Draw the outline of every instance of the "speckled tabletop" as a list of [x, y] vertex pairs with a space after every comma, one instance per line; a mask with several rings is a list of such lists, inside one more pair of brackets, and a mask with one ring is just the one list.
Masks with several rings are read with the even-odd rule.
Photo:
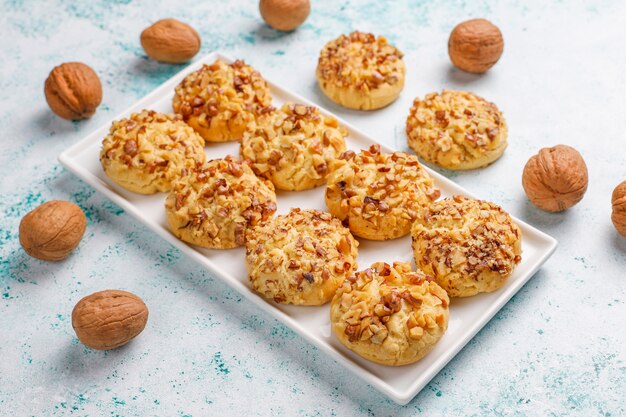
[[[623, 132], [626, 60], [626, 2], [605, 0], [593, 2], [445, 1], [314, 1], [311, 17], [297, 32], [277, 33], [261, 23], [255, 1], [0, 1], [0, 129], [4, 151], [0, 155], [0, 415], [362, 415], [385, 416], [545, 415], [626, 416], [626, 240], [615, 232], [610, 222], [610, 192], [626, 175], [626, 143]], [[147, 60], [137, 40], [142, 29], [162, 17], [176, 17], [193, 25], [203, 37], [202, 53], [218, 50], [246, 59], [268, 77], [330, 109], [382, 141], [406, 150], [403, 124], [413, 97], [447, 87], [471, 90], [497, 103], [508, 120], [510, 145], [502, 159], [484, 170], [446, 175], [475, 194], [503, 205], [508, 211], [557, 238], [561, 244], [553, 257], [429, 385], [408, 406], [399, 406], [353, 376], [295, 334], [257, 309], [66, 171], [56, 162], [57, 155], [183, 68]], [[406, 53], [408, 85], [397, 102], [373, 115], [344, 110], [328, 102], [317, 89], [313, 73], [319, 49], [328, 39], [357, 28], [385, 35]], [[107, 353], [82, 347], [71, 328], [72, 307], [82, 296], [107, 288], [127, 289], [143, 297], [151, 310], [145, 333], [128, 345]], [[567, 142], [581, 151], [589, 168], [589, 189], [582, 203], [562, 214], [542, 213], [527, 202], [520, 181], [524, 164], [540, 147]], [[68, 199], [82, 206], [89, 220], [87, 232], [79, 248], [65, 261], [50, 264], [27, 257], [18, 244], [18, 225], [22, 215], [49, 199]], [[80, 122], [61, 121], [46, 108], [42, 84], [52, 67], [66, 61], [82, 61], [93, 67], [103, 80], [104, 100], [93, 119]], [[454, 24], [471, 17], [486, 17], [499, 25], [505, 35], [505, 55], [493, 70], [484, 76], [467, 75], [451, 68], [445, 43]]]

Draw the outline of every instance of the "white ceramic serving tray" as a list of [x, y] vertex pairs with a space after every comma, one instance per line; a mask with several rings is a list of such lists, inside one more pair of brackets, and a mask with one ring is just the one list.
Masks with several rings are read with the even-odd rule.
[[[463, 299], [456, 299], [451, 303], [449, 329], [431, 353], [417, 363], [398, 367], [389, 367], [370, 362], [344, 348], [331, 333], [328, 305], [317, 307], [301, 307], [276, 304], [263, 298], [252, 291], [248, 283], [243, 248], [224, 250], [210, 250], [189, 245], [179, 240], [168, 230], [164, 210], [165, 193], [148, 196], [132, 193], [118, 186], [104, 174], [99, 161], [100, 142], [110, 129], [108, 123], [62, 153], [58, 159], [67, 169], [102, 193], [149, 228], [239, 292], [249, 301], [277, 319], [368, 383], [402, 405], [408, 403], [508, 301], [531, 277], [553, 252], [557, 244], [556, 240], [515, 218], [523, 233], [522, 260], [506, 284], [496, 292]], [[215, 51], [184, 69], [116, 118], [121, 118], [146, 108], [168, 113], [172, 113], [171, 102], [175, 86], [189, 73], [218, 58], [230, 62], [234, 60]], [[400, 261], [413, 262], [410, 235], [396, 240], [380, 242], [360, 240], [358, 260], [360, 270], [377, 261]], [[287, 213], [291, 207], [326, 209], [324, 201], [324, 186], [312, 190], [297, 192], [277, 192], [278, 213]], [[339, 118], [339, 122], [348, 129], [347, 148], [355, 150], [366, 149], [376, 141]], [[456, 194], [472, 196], [462, 188], [436, 172], [425, 167], [445, 196]], [[312, 103], [268, 81], [274, 101], [274, 107], [285, 102]], [[209, 159], [223, 157], [228, 154], [238, 155], [238, 142], [210, 144], [205, 148]], [[388, 147], [381, 145], [381, 150], [392, 151]]]

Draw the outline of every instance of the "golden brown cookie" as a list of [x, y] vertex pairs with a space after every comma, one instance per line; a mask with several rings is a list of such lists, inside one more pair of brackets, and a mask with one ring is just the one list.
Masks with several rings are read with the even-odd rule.
[[366, 359], [380, 364], [396, 366], [414, 363], [429, 353], [447, 330], [449, 313], [449, 298], [445, 291], [429, 277], [420, 272], [412, 272], [410, 264], [397, 262], [392, 266], [382, 262], [378, 262], [348, 278], [338, 290], [331, 303], [330, 319], [334, 334], [343, 345]]
[[363, 110], [372, 110], [386, 106], [396, 100], [404, 86], [405, 70], [402, 52], [393, 46], [382, 36], [377, 37], [373, 34], [355, 31], [348, 35], [343, 35], [325, 45], [320, 54], [316, 74], [321, 89], [332, 101], [349, 108]]
[[271, 180], [278, 189], [287, 190], [305, 190], [324, 184], [331, 164], [346, 148], [344, 138], [347, 134], [346, 130], [338, 125], [337, 120], [330, 116], [325, 116], [315, 107], [298, 104], [285, 104], [279, 109], [260, 116], [256, 123], [251, 123], [244, 135], [241, 146], [242, 159], [247, 160], [257, 175]]
[[406, 131], [409, 145], [424, 161], [452, 170], [464, 170], [484, 167], [498, 159], [507, 147], [507, 126], [501, 113], [495, 105], [472, 93], [463, 91], [443, 90], [442, 94], [436, 93], [429, 94], [423, 99], [415, 99], [406, 123]]
[[500, 207], [492, 203], [456, 195], [436, 202], [424, 210], [415, 222], [412, 229], [413, 248], [416, 265], [426, 273], [433, 276], [438, 284], [442, 286], [451, 297], [463, 297], [470, 296], [483, 292], [493, 292], [503, 285], [521, 260], [521, 231], [508, 214]]
[[130, 117], [113, 122], [108, 135], [104, 138], [100, 155], [100, 161], [105, 173], [118, 184], [131, 191], [143, 194], [150, 194], [169, 191], [173, 180], [177, 177], [182, 169], [189, 168], [205, 161], [204, 140], [190, 127], [178, 118], [148, 110], [137, 113], [133, 113]]
[[180, 84], [176, 87], [173, 102], [174, 111], [182, 115], [185, 121], [197, 131], [207, 142], [220, 142], [241, 139], [247, 124], [252, 121], [260, 114], [268, 110], [271, 104], [271, 98], [269, 88], [266, 82], [257, 71], [239, 59], [230, 65], [218, 59], [211, 65], [204, 65], [198, 70], [186, 76]]
[[246, 261], [250, 281], [253, 289], [264, 296], [277, 302], [301, 305], [321, 305], [330, 301], [338, 287], [357, 267], [356, 259], [358, 243], [340, 221], [329, 213], [317, 210], [302, 210], [295, 208], [286, 215], [277, 216], [252, 228], [248, 229], [246, 243]]
[[434, 186], [432, 178], [420, 165], [416, 156], [400, 152], [388, 153], [381, 153], [379, 145], [374, 145], [368, 150], [364, 150], [357, 154], [352, 151], [347, 151], [340, 157], [335, 170], [328, 175], [325, 200], [330, 212], [348, 225], [354, 235], [373, 240], [384, 240], [397, 238], [409, 234], [412, 223], [420, 211], [439, 197], [440, 191]]
[[252, 226], [271, 217], [276, 210], [276, 197], [271, 182], [257, 178], [249, 167], [237, 159], [228, 156], [223, 159], [215, 159], [195, 168], [186, 170], [182, 174], [175, 182], [165, 204], [167, 220], [172, 233], [183, 241], [207, 248], [225, 249], [244, 245], [245, 239], [245, 231], [247, 227]]

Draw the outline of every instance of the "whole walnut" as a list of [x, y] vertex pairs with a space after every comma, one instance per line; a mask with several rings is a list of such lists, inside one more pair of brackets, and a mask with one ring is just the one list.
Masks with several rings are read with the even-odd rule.
[[260, 0], [259, 9], [262, 17], [267, 24], [273, 28], [280, 31], [292, 31], [302, 24], [306, 20], [310, 13], [310, 0]]
[[52, 111], [59, 116], [68, 120], [78, 120], [87, 118], [93, 115], [100, 104], [102, 100], [102, 86], [99, 78], [95, 71], [85, 64], [78, 62], [69, 62], [56, 67], [52, 70], [45, 82], [44, 91], [47, 102]]
[[626, 181], [622, 181], [614, 190], [612, 194], [612, 214], [611, 218], [614, 225], [617, 230], [621, 235], [626, 236]]
[[91, 294], [78, 302], [72, 312], [72, 325], [79, 339], [84, 345], [97, 350], [107, 350], [116, 348], [126, 344], [142, 332], [146, 325], [149, 313], [147, 307], [141, 298], [127, 291], [115, 290], [106, 290]]
[[453, 64], [460, 69], [472, 73], [484, 73], [494, 65], [501, 58], [504, 43], [502, 35], [498, 27], [487, 20], [483, 19], [473, 19], [461, 23], [454, 28], [449, 38], [448, 45], [448, 50], [450, 58]]
[[580, 153], [570, 146], [564, 145], [558, 145], [553, 147], [541, 149], [538, 154], [531, 157], [524, 168], [522, 181], [525, 192], [532, 203], [539, 208], [551, 212], [559, 212], [571, 207], [579, 202], [583, 197], [587, 189], [588, 181], [588, 174], [586, 165]]
[[158, 61], [170, 63], [183, 63], [188, 61], [196, 55], [200, 49], [201, 45], [201, 39], [198, 33], [191, 26], [172, 18], [159, 20], [147, 28], [141, 34], [140, 39], [142, 46], [150, 58]]
[[86, 229], [87, 221], [84, 213], [78, 206], [68, 201], [52, 200], [41, 205], [25, 215], [19, 225], [19, 237], [20, 243], [27, 254], [38, 259], [55, 261], [64, 259], [78, 246]]

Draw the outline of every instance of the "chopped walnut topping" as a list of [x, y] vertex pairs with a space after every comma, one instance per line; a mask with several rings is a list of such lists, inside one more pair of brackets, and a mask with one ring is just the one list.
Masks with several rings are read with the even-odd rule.
[[276, 210], [274, 189], [272, 185], [257, 178], [249, 167], [232, 157], [228, 156], [223, 159], [216, 159], [188, 170], [174, 182], [172, 191], [165, 202], [168, 222], [173, 233], [184, 241], [211, 248], [227, 248], [244, 245], [246, 229], [270, 218]]
[[255, 123], [251, 123], [244, 134], [240, 151], [242, 156], [259, 176], [269, 179], [280, 189], [289, 190], [302, 190], [324, 184], [329, 168], [345, 149], [345, 137], [347, 133], [333, 117], [323, 115], [316, 107], [287, 103], [277, 110], [265, 113], [258, 118]]
[[132, 191], [144, 194], [149, 194], [161, 191], [169, 191], [173, 180], [183, 171], [205, 161], [204, 140], [189, 126], [172, 116], [149, 110], [144, 110], [139, 113], [134, 113], [128, 118], [113, 122], [107, 136], [103, 139], [100, 160], [105, 173], [122, 186]]
[[423, 270], [433, 275], [438, 283], [452, 296], [466, 296], [486, 291], [493, 291], [501, 286], [511, 274], [516, 264], [521, 261], [521, 234], [518, 227], [504, 210], [495, 204], [456, 195], [432, 204], [422, 216], [418, 216], [412, 230], [414, 252], [416, 264]]
[[258, 72], [239, 59], [231, 64], [218, 60], [210, 65], [204, 65], [198, 70], [188, 75], [176, 88], [176, 92], [173, 103], [174, 111], [193, 126], [209, 141], [217, 141], [239, 139], [247, 124], [255, 120], [258, 115], [268, 112], [271, 107], [271, 97], [267, 84]]
[[353, 86], [359, 89], [369, 91], [377, 88], [383, 84], [395, 84], [404, 78], [405, 67], [402, 60], [403, 54], [396, 48], [388, 43], [387, 39], [381, 36], [376, 37], [372, 34], [355, 31], [348, 35], [343, 35], [325, 45], [320, 54], [318, 62], [318, 73], [323, 82], [330, 82], [340, 86]]
[[[246, 234], [246, 262], [252, 287], [267, 298], [274, 299], [277, 295], [286, 303], [310, 305], [320, 305], [330, 300], [341, 283], [356, 267], [356, 259], [358, 243], [338, 219], [328, 213], [316, 210], [302, 210], [294, 207], [289, 213], [264, 222], [258, 222], [257, 226], [248, 230]], [[259, 264], [268, 266], [267, 261], [271, 261], [271, 268], [259, 268]]]
[[331, 213], [343, 220], [347, 220], [353, 233], [364, 238], [377, 240], [395, 238], [409, 233], [411, 224], [419, 212], [439, 197], [439, 190], [435, 187], [432, 179], [421, 166], [415, 156], [400, 152], [390, 153], [381, 153], [379, 145], [373, 145], [369, 149], [337, 162], [337, 167], [328, 175], [325, 199]]
[[501, 155], [502, 148], [506, 146], [507, 127], [503, 117], [495, 105], [469, 92], [445, 90], [441, 93], [429, 93], [423, 100], [419, 98], [415, 99], [406, 123], [406, 128], [409, 144], [419, 156], [428, 162], [452, 169], [470, 169], [491, 162]]
[[[447, 329], [449, 300], [445, 291], [425, 275], [420, 272], [411, 272], [410, 264], [404, 263], [389, 264], [378, 262], [363, 271], [357, 272], [338, 289], [331, 305], [331, 320], [334, 330], [343, 334], [338, 334], [339, 340], [351, 349], [369, 359], [375, 358], [378, 363], [383, 355], [389, 355], [390, 362], [409, 363], [418, 359], [423, 355], [421, 341], [426, 333], [430, 334], [429, 343], [435, 343]], [[388, 337], [394, 339], [387, 342]]]

